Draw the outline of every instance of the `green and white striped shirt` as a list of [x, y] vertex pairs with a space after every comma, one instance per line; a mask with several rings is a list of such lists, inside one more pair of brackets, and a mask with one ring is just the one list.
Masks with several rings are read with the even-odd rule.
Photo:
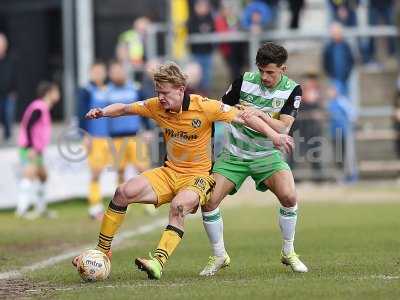
[[[222, 98], [223, 103], [231, 105], [240, 104], [244, 106], [250, 106], [261, 110], [273, 118], [278, 119], [282, 113], [296, 117], [301, 100], [302, 93], [300, 85], [294, 81], [283, 75], [280, 81], [275, 88], [271, 89], [266, 88], [262, 83], [259, 72], [250, 73], [246, 72], [241, 78], [234, 81], [226, 93]], [[263, 135], [243, 125], [242, 124], [227, 124], [228, 141], [224, 148], [232, 155], [245, 159], [254, 159], [268, 156], [280, 150], [274, 148], [272, 141]]]

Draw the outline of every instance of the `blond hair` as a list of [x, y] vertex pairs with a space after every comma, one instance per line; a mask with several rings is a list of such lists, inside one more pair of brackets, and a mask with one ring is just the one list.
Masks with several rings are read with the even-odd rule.
[[177, 87], [178, 86], [186, 86], [187, 82], [187, 77], [176, 63], [172, 62], [168, 62], [164, 64], [160, 66], [159, 66], [155, 73], [154, 72], [153, 78], [156, 84], [157, 85], [167, 83], [169, 83]]

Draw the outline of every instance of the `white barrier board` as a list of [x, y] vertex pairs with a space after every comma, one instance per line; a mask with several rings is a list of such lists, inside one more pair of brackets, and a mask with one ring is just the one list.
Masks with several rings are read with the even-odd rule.
[[[48, 202], [56, 202], [75, 197], [86, 197], [88, 189], [88, 185], [90, 177], [87, 161], [84, 157], [78, 158], [74, 161], [73, 156], [74, 154], [73, 149], [69, 149], [69, 155], [65, 155], [65, 150], [61, 150], [57, 145], [51, 145], [46, 151], [44, 157], [45, 165], [49, 174], [46, 190]], [[0, 150], [0, 209], [12, 208], [16, 207], [17, 201], [17, 187], [18, 175], [20, 168], [18, 148], [5, 148]], [[116, 175], [114, 171], [106, 168], [101, 177], [102, 195], [112, 195], [115, 190], [116, 184]], [[77, 157], [80, 153], [75, 153]], [[133, 169], [128, 172], [132, 173]]]

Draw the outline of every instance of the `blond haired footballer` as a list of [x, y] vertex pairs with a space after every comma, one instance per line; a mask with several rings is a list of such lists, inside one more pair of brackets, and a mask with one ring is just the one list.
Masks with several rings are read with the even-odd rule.
[[[148, 258], [138, 258], [134, 261], [138, 268], [146, 272], [151, 279], [160, 279], [165, 264], [181, 241], [184, 233], [184, 220], [186, 215], [195, 212], [199, 205], [205, 205], [209, 199], [215, 183], [214, 179], [210, 174], [212, 165], [211, 158], [211, 145], [212, 123], [216, 121], [232, 122], [244, 124], [274, 139], [277, 147], [281, 147], [290, 152], [293, 147], [293, 138], [283, 134], [278, 134], [260, 118], [256, 116], [248, 117], [246, 123], [241, 117], [242, 112], [235, 108], [215, 100], [211, 100], [201, 96], [186, 93], [186, 77], [175, 63], [168, 63], [161, 66], [154, 75], [155, 86], [157, 97], [130, 104], [113, 104], [102, 109], [96, 108], [89, 111], [86, 116], [90, 119], [95, 119], [103, 117], [117, 117], [125, 115], [139, 115], [154, 119], [163, 131], [167, 150], [167, 156], [164, 166], [147, 171], [119, 186], [104, 216], [100, 231], [97, 249], [111, 256], [110, 250], [112, 239], [123, 221], [128, 205], [132, 203], [142, 203], [153, 204], [157, 207], [170, 202], [169, 223], [162, 235], [158, 245], [153, 254]], [[75, 266], [79, 261], [79, 255], [72, 260]]]

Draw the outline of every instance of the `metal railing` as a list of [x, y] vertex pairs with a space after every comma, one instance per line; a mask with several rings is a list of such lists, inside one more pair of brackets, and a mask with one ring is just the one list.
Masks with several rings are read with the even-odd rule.
[[[188, 40], [188, 44], [199, 44], [206, 43], [210, 44], [233, 43], [243, 42], [249, 44], [249, 66], [253, 65], [254, 58], [258, 48], [263, 41], [280, 41], [303, 40], [327, 40], [329, 37], [329, 32], [326, 27], [325, 29], [317, 29], [313, 31], [307, 30], [293, 30], [283, 29], [267, 31], [260, 34], [255, 34], [243, 31], [220, 33], [198, 34], [190, 34]], [[399, 35], [396, 26], [363, 26], [355, 28], [345, 28], [344, 33], [344, 37], [351, 40], [362, 37], [394, 37]], [[157, 33], [166, 33], [165, 38], [165, 44], [170, 45], [173, 43], [167, 39], [171, 39], [171, 34], [167, 34], [171, 29], [165, 24], [159, 23], [152, 25], [149, 29], [149, 37], [146, 42], [146, 50], [149, 58], [153, 58], [157, 57], [159, 52], [157, 48]], [[172, 53], [169, 49], [168, 53]]]

